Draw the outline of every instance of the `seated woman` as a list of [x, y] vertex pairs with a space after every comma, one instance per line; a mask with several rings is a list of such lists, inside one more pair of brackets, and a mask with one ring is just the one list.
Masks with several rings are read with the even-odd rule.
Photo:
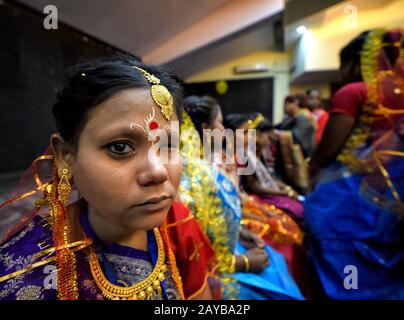
[[[303, 245], [303, 233], [298, 224], [285, 212], [273, 204], [269, 204], [262, 200], [257, 195], [250, 195], [244, 192], [241, 186], [238, 190], [240, 196], [242, 207], [242, 224], [259, 235], [263, 239], [273, 248], [283, 254], [286, 260], [290, 272], [293, 276], [306, 298], [311, 297], [310, 282], [308, 276], [308, 269], [309, 263], [305, 247]], [[235, 146], [243, 146], [247, 149], [248, 129], [251, 124], [247, 116], [239, 114], [229, 114], [225, 119], [226, 128], [235, 132]], [[226, 165], [226, 172], [238, 186], [240, 182], [239, 176], [235, 172], [234, 166]], [[275, 182], [283, 185], [280, 180]]]
[[[223, 287], [223, 295], [225, 299], [299, 299], [303, 298], [298, 288], [288, 271], [286, 263], [282, 255], [263, 243], [258, 237], [240, 226], [241, 214], [241, 207], [236, 185], [226, 175], [225, 171], [219, 166], [201, 159], [201, 141], [204, 135], [203, 130], [217, 129], [217, 134], [223, 131], [221, 108], [214, 99], [209, 97], [190, 96], [185, 99], [185, 111], [181, 139], [182, 143], [181, 150], [184, 166], [183, 174], [180, 185], [181, 200], [187, 204], [210, 239], [218, 262], [218, 269]], [[209, 150], [216, 144], [209, 137], [205, 146]], [[219, 137], [219, 146], [224, 136]], [[213, 154], [213, 158], [217, 155], [221, 158], [221, 154]]]
[[[53, 113], [59, 132], [50, 137], [50, 149], [32, 164], [32, 182], [24, 176], [19, 185], [30, 191], [17, 196], [1, 204], [2, 211], [13, 210], [19, 214], [18, 208], [8, 206], [42, 191], [44, 197], [36, 199], [36, 208], [24, 213], [21, 222], [9, 231], [0, 248], [0, 299], [112, 299], [116, 300], [210, 298], [210, 290], [206, 283], [209, 264], [213, 255], [209, 242], [186, 207], [175, 200], [181, 173], [181, 163], [163, 163], [158, 154], [163, 148], [178, 155], [178, 145], [163, 145], [158, 138], [160, 134], [176, 134], [165, 127], [179, 119], [182, 105], [182, 90], [174, 76], [160, 67], [145, 65], [130, 57], [100, 59], [84, 63], [73, 68], [66, 84], [58, 94]], [[198, 259], [189, 259], [195, 250], [194, 243], [199, 244]], [[149, 152], [157, 146], [158, 153]], [[38, 185], [34, 187], [30, 186], [34, 180]]]
[[404, 223], [404, 152], [404, 59], [403, 54], [404, 30], [390, 30], [378, 29], [361, 33], [340, 51], [341, 74], [345, 84], [334, 96], [330, 110], [330, 116], [321, 141], [310, 162], [312, 176], [316, 181], [315, 189], [308, 197], [305, 203], [305, 217], [308, 229], [308, 237], [314, 262], [326, 295], [333, 299], [404, 299]]
[[274, 178], [265, 166], [260, 159], [263, 151], [269, 147], [270, 136], [269, 137], [272, 126], [269, 121], [259, 114], [253, 121], [246, 121], [239, 126], [240, 129], [256, 129], [256, 153], [250, 150], [246, 150], [249, 160], [256, 166], [254, 174], [242, 176], [241, 182], [244, 190], [248, 193], [258, 196], [261, 200], [282, 210], [286, 212], [298, 222], [301, 222], [303, 218], [303, 206], [300, 201], [297, 200], [298, 194], [289, 186], [285, 184], [280, 180]]

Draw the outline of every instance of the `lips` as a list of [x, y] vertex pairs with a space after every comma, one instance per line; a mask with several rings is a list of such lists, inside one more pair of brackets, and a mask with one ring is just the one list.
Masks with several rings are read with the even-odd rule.
[[149, 204], [156, 204], [168, 198], [170, 198], [170, 197], [166, 195], [162, 195], [164, 196], [156, 197], [152, 198], [144, 202], [142, 205]]
[[144, 209], [153, 210], [158, 210], [163, 209], [168, 206], [171, 205], [172, 199], [173, 198], [167, 195], [163, 195], [163, 196], [151, 198], [144, 202], [136, 206]]

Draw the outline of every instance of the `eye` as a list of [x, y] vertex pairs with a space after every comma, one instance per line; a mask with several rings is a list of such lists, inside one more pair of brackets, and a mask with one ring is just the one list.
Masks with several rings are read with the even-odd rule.
[[120, 141], [118, 141], [108, 144], [106, 147], [108, 151], [116, 155], [126, 155], [135, 150], [134, 149], [128, 142]]

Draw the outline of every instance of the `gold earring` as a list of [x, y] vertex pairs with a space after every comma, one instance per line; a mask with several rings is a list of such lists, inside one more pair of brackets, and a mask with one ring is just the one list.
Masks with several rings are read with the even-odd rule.
[[69, 181], [68, 176], [69, 170], [66, 168], [64, 168], [62, 172], [62, 175], [58, 184], [57, 190], [58, 192], [58, 198], [62, 203], [66, 205], [68, 201], [71, 190], [72, 189]]

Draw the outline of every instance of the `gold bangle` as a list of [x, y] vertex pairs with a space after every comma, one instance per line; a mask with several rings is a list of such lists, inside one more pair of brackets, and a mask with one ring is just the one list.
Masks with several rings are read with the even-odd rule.
[[231, 265], [230, 270], [230, 272], [236, 272], [236, 256], [234, 255], [232, 255]]
[[242, 259], [243, 258], [245, 265], [245, 272], [249, 272], [250, 266], [250, 264], [248, 259], [245, 255], [241, 255]]

